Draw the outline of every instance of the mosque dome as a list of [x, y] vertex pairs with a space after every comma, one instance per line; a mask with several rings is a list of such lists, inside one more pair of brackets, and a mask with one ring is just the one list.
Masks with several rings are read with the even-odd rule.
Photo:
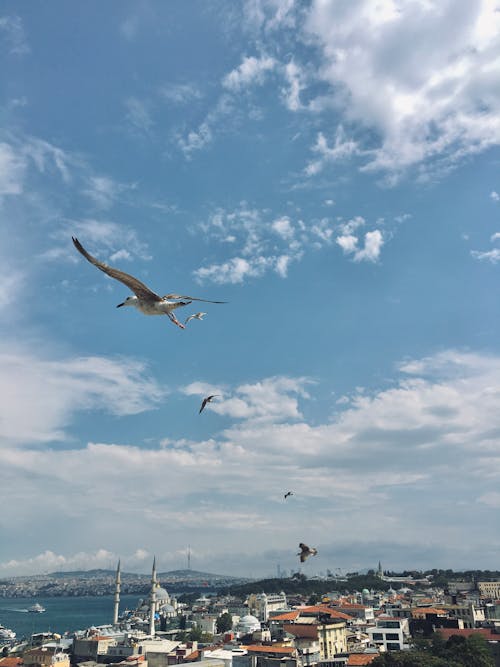
[[261, 629], [261, 625], [259, 620], [255, 616], [251, 615], [246, 615], [241, 617], [237, 625], [236, 630], [243, 634], [248, 634]]
[[164, 601], [169, 604], [170, 598], [170, 597], [168, 593], [165, 589], [161, 587], [157, 587], [155, 590], [156, 600], [159, 602]]
[[364, 596], [368, 596], [370, 595], [370, 591], [366, 588], [362, 589], [362, 595]]

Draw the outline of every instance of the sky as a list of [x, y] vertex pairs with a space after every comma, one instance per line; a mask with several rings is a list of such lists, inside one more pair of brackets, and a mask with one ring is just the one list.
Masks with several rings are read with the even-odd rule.
[[[0, 9], [0, 472], [0, 577], [121, 565], [124, 571], [149, 572], [155, 554], [159, 571], [186, 567], [189, 550], [193, 570], [257, 577], [299, 569], [306, 575], [376, 567], [380, 559], [384, 568], [498, 568], [500, 489], [500, 2], [496, 0], [143, 0], [31, 3], [4, 1]], [[159, 294], [175, 293], [229, 302], [221, 305], [195, 302], [176, 311], [180, 319], [201, 311], [208, 313], [180, 330], [165, 317], [147, 317], [132, 308], [115, 309], [131, 292], [92, 266], [72, 246], [73, 235], [96, 257], [139, 278]], [[299, 541], [319, 549], [302, 567], [297, 555]], [[210, 393], [219, 395], [199, 414], [201, 399]]]

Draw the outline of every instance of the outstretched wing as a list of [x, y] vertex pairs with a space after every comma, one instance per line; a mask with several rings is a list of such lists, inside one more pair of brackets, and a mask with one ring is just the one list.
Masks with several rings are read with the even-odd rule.
[[71, 237], [76, 248], [89, 262], [108, 275], [124, 284], [138, 297], [142, 299], [147, 299], [153, 301], [162, 301], [161, 297], [148, 288], [146, 285], [131, 275], [108, 265], [98, 260], [87, 252], [76, 237]]
[[188, 299], [194, 301], [194, 300], [204, 302], [219, 304], [224, 304], [228, 302], [222, 301], [217, 301], [199, 298], [186, 295], [172, 294], [168, 294], [163, 296], [164, 299], [170, 299], [174, 300], [181, 299]]
[[203, 399], [199, 412], [200, 413], [202, 412], [206, 405], [208, 401], [208, 398], [204, 398], [206, 399]]

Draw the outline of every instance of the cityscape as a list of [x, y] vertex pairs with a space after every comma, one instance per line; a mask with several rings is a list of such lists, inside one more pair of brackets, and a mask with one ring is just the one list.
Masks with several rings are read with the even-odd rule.
[[1, 1], [0, 15], [0, 667], [354, 667], [500, 667], [500, 0], [46, 0], [38, 2]]
[[[33, 632], [29, 637], [18, 637], [10, 628], [0, 625], [0, 667], [95, 667], [106, 665], [125, 667], [161, 667], [186, 663], [209, 667], [345, 667], [357, 665], [419, 665], [422, 655], [441, 655], [443, 665], [500, 665], [500, 572], [454, 572], [450, 570], [415, 571], [399, 573], [384, 571], [382, 564], [367, 572], [308, 577], [301, 573], [263, 581], [244, 580], [188, 570], [157, 573], [155, 559], [150, 577], [122, 572], [120, 562], [115, 572], [103, 571], [56, 573], [31, 578], [19, 577], [0, 582], [0, 596], [7, 598], [62, 596], [84, 604], [85, 596], [108, 595], [109, 622], [59, 634], [48, 631]], [[135, 609], [123, 608], [122, 597], [131, 593], [141, 594]], [[37, 602], [29, 608], [43, 626], [45, 608]]]

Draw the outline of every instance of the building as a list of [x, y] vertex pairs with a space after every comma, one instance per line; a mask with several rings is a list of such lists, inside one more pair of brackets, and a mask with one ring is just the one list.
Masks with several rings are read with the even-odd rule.
[[26, 667], [70, 667], [70, 658], [68, 654], [62, 653], [59, 649], [42, 646], [26, 651], [23, 656], [23, 662]]
[[500, 599], [500, 581], [491, 581], [489, 582], [478, 582], [477, 586], [481, 597], [491, 599]]
[[282, 593], [268, 595], [264, 593], [258, 594], [251, 594], [247, 599], [246, 603], [250, 613], [256, 616], [260, 621], [267, 622], [269, 615], [281, 611], [288, 610], [287, 599], [285, 593], [281, 592]]
[[367, 633], [369, 634], [371, 642], [381, 651], [389, 651], [394, 650], [398, 651], [407, 650], [410, 648], [408, 641], [410, 636], [408, 619], [385, 616], [379, 616], [376, 620], [376, 625], [367, 628]]

